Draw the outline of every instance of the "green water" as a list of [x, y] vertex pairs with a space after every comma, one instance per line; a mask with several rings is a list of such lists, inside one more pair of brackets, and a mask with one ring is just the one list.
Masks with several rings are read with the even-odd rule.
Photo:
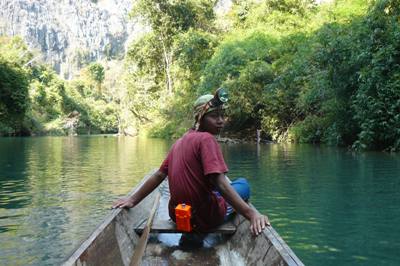
[[[252, 203], [262, 212], [268, 214], [274, 227], [303, 262], [308, 265], [399, 265], [400, 233], [400, 155], [377, 153], [354, 154], [341, 149], [301, 145], [236, 144], [221, 146], [230, 169], [229, 177], [245, 176], [249, 179], [252, 189]], [[95, 136], [81, 137], [0, 138], [0, 265], [59, 265], [85, 237], [103, 220], [113, 200], [125, 194], [148, 172], [159, 165], [167, 152], [171, 143], [164, 140]]]

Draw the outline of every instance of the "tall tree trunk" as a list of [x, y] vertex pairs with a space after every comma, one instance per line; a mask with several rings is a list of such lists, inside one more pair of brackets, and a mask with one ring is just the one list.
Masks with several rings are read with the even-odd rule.
[[172, 51], [170, 51], [168, 52], [164, 42], [165, 41], [161, 40], [163, 48], [164, 59], [165, 63], [165, 69], [167, 80], [166, 79], [166, 84], [168, 95], [172, 95], [173, 89], [173, 83], [171, 73], [172, 55]]
[[122, 112], [123, 111], [119, 110], [119, 114], [117, 114], [118, 130], [118, 135], [122, 135], [124, 131], [122, 125], [122, 117], [121, 119]]

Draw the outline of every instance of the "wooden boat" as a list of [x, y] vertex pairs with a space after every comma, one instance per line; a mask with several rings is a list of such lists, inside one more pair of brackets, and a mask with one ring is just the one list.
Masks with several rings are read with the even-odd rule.
[[[169, 196], [167, 183], [163, 181], [163, 184], [140, 203], [132, 209], [117, 209], [112, 211], [103, 222], [94, 231], [73, 253], [64, 263], [64, 265], [130, 265], [133, 254], [137, 248], [145, 224], [150, 215], [152, 207], [158, 206], [151, 227], [151, 233], [140, 265], [286, 265], [295, 266], [303, 264], [272, 227], [268, 227], [257, 237], [251, 235], [249, 228], [250, 224], [245, 218], [239, 215], [235, 215], [232, 220], [216, 229], [214, 233], [210, 234], [204, 241], [204, 247], [190, 250], [182, 250], [178, 243], [179, 235], [174, 224], [168, 217], [167, 206]], [[138, 186], [131, 191], [129, 195], [134, 193], [150, 175], [148, 175]], [[161, 197], [156, 195], [161, 192]], [[155, 202], [157, 198], [159, 202]]]

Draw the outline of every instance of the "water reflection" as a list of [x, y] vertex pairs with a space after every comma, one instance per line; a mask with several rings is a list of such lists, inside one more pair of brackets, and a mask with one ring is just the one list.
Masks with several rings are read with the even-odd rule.
[[29, 149], [23, 139], [15, 139], [15, 138], [8, 141], [1, 141], [0, 164], [0, 209], [18, 209], [30, 204], [31, 199], [30, 195], [26, 193], [30, 188], [26, 178], [26, 150]]
[[[262, 212], [268, 214], [275, 228], [306, 265], [400, 265], [397, 253], [400, 248], [400, 231], [395, 228], [400, 222], [400, 155], [377, 153], [354, 154], [340, 149], [305, 145], [223, 144], [222, 149], [230, 170], [228, 175], [232, 178], [244, 176], [249, 179], [252, 191], [252, 203]], [[104, 219], [113, 200], [126, 194], [146, 173], [160, 165], [171, 143], [162, 140], [96, 136], [86, 137], [0, 138], [0, 265], [57, 265]]]
[[[230, 175], [238, 175], [242, 172], [248, 174], [253, 192], [252, 202], [258, 208], [269, 215], [273, 225], [301, 259], [307, 264], [342, 265], [398, 265], [399, 261], [396, 250], [400, 250], [400, 244], [397, 240], [400, 236], [400, 231], [394, 229], [400, 221], [400, 156], [378, 153], [354, 154], [344, 150], [334, 148], [287, 144], [285, 145], [261, 145], [258, 155], [248, 146], [229, 147], [225, 148], [231, 169]], [[387, 242], [378, 242], [383, 239]]]
[[114, 199], [126, 194], [147, 172], [159, 165], [169, 148], [169, 142], [157, 140], [142, 140], [138, 138], [119, 138], [99, 136], [93, 137], [67, 138], [63, 137], [25, 138], [6, 138], [0, 139], [0, 235], [2, 246], [0, 253], [0, 265], [50, 265], [59, 264], [77, 244], [81, 242], [94, 228], [108, 211], [111, 203]]

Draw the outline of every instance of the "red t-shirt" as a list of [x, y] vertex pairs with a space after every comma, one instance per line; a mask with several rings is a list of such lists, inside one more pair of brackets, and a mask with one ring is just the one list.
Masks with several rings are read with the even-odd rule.
[[175, 208], [180, 202], [192, 205], [192, 221], [197, 231], [205, 231], [213, 228], [219, 225], [223, 222], [226, 211], [226, 204], [224, 199], [213, 192], [214, 188], [207, 175], [215, 173], [225, 173], [229, 170], [226, 165], [219, 145], [213, 135], [207, 132], [199, 132], [192, 129], [175, 142], [161, 166], [160, 171], [168, 175], [169, 186], [171, 197], [169, 203], [169, 215], [175, 222]]

